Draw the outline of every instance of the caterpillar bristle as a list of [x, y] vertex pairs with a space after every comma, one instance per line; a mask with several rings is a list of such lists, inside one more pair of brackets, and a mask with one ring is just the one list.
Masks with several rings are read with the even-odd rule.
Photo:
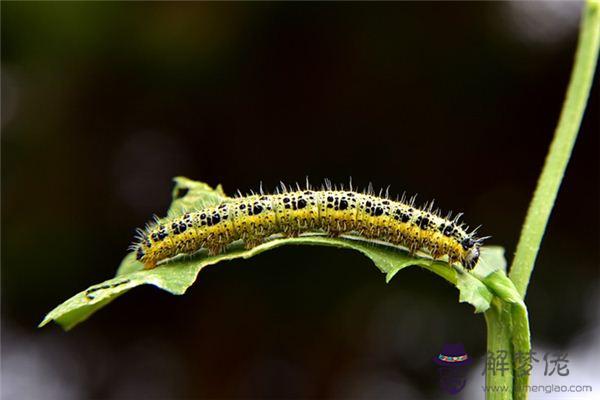
[[409, 201], [409, 205], [412, 207], [414, 207], [415, 201], [416, 203], [417, 194], [416, 194], [412, 196]]
[[457, 223], [459, 219], [464, 215], [462, 214], [464, 213], [460, 212], [456, 214], [452, 222], [455, 224]]
[[402, 203], [406, 203], [406, 193], [404, 190], [402, 193], [399, 201]]

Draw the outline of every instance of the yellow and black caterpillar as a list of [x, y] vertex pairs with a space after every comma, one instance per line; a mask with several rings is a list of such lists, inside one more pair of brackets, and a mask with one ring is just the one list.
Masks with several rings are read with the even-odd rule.
[[435, 258], [447, 256], [450, 264], [458, 262], [468, 269], [472, 269], [477, 263], [483, 238], [477, 238], [474, 231], [468, 233], [465, 225], [459, 222], [460, 214], [450, 219], [451, 215], [442, 218], [438, 210], [433, 210], [433, 203], [420, 208], [415, 206], [414, 197], [407, 201], [404, 196], [395, 202], [386, 196], [376, 195], [371, 190], [361, 193], [351, 190], [337, 190], [328, 182], [321, 190], [303, 189], [292, 190], [285, 187], [275, 194], [256, 194], [228, 199], [217, 205], [186, 213], [180, 216], [159, 221], [140, 232], [139, 239], [135, 246], [136, 258], [148, 268], [153, 268], [159, 262], [181, 254], [190, 254], [205, 248], [212, 255], [220, 254], [230, 243], [241, 239], [247, 248], [252, 248], [274, 234], [292, 237], [305, 233], [322, 232], [332, 237], [350, 233], [368, 239], [374, 239], [394, 245], [405, 247], [413, 254], [418, 251], [425, 251]]

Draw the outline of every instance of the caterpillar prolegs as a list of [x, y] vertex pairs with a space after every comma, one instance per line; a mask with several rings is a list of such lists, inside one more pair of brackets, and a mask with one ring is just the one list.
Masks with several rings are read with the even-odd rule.
[[475, 237], [475, 231], [467, 232], [468, 228], [459, 221], [460, 215], [442, 217], [438, 209], [433, 210], [433, 203], [420, 207], [415, 206], [415, 198], [392, 200], [387, 196], [375, 195], [371, 190], [362, 193], [352, 190], [337, 190], [329, 184], [319, 190], [305, 189], [291, 190], [283, 186], [284, 190], [275, 194], [256, 194], [228, 199], [220, 204], [159, 221], [140, 232], [138, 240], [134, 245], [137, 260], [141, 261], [147, 268], [153, 268], [158, 263], [181, 254], [191, 254], [206, 248], [210, 255], [220, 254], [232, 242], [242, 239], [247, 249], [256, 246], [274, 234], [294, 237], [304, 233], [325, 233], [332, 237], [349, 234], [407, 248], [413, 254], [418, 251], [424, 251], [436, 259], [446, 256], [450, 264], [458, 262], [468, 269], [472, 269], [477, 263], [483, 238]]

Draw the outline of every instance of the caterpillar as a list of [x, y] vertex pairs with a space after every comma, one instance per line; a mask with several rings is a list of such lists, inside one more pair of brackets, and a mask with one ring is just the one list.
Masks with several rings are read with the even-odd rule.
[[176, 217], [159, 220], [139, 231], [138, 240], [133, 245], [137, 260], [143, 263], [146, 269], [152, 269], [160, 262], [182, 254], [191, 254], [207, 248], [209, 255], [218, 255], [233, 241], [242, 240], [246, 248], [255, 247], [271, 236], [277, 234], [292, 238], [304, 233], [324, 233], [331, 237], [348, 234], [407, 248], [411, 255], [422, 250], [436, 259], [446, 256], [449, 264], [459, 263], [470, 271], [478, 262], [481, 244], [487, 237], [475, 237], [478, 228], [470, 232], [464, 223], [458, 221], [463, 214], [441, 216], [439, 209], [433, 209], [433, 201], [421, 207], [415, 206], [415, 195], [408, 200], [404, 194], [400, 199], [391, 200], [388, 194], [375, 194], [370, 185], [367, 191], [345, 190], [332, 186], [330, 181], [319, 189], [312, 189], [307, 182], [306, 189], [291, 189], [282, 184], [282, 190], [277, 189], [275, 194], [264, 194], [261, 187], [260, 193], [228, 199], [216, 205], [189, 212]]

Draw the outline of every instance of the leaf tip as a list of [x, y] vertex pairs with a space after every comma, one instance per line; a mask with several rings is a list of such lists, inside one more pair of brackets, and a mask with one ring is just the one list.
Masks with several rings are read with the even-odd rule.
[[386, 273], [386, 279], [385, 277], [386, 283], [387, 284], [391, 283], [390, 282], [400, 269], [395, 269]]

